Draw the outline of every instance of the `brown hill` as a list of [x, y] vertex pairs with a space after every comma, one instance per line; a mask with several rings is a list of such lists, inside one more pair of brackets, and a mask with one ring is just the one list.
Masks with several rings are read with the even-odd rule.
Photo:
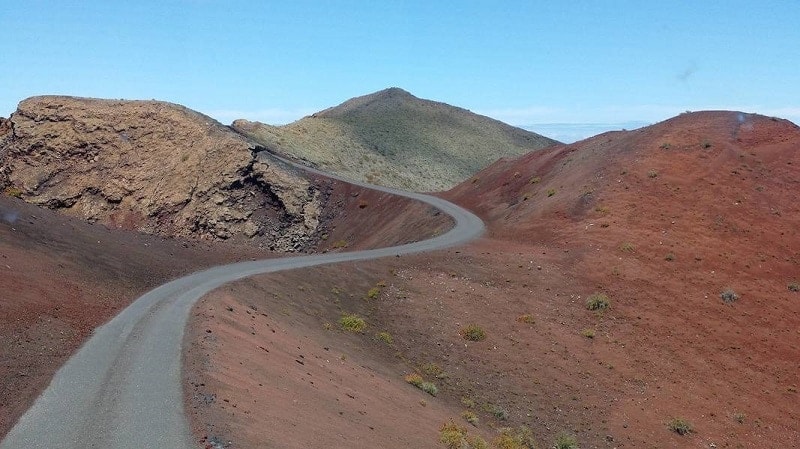
[[[541, 448], [575, 438], [581, 447], [765, 447], [791, 447], [800, 440], [796, 335], [800, 316], [800, 252], [800, 216], [796, 202], [800, 132], [791, 122], [729, 111], [686, 114], [638, 131], [608, 133], [571, 145], [561, 145], [497, 163], [445, 195], [477, 210], [490, 223], [487, 237], [467, 246], [433, 254], [275, 274], [230, 285], [198, 304], [187, 344], [187, 360], [192, 369], [187, 398], [198, 439], [250, 446], [313, 447], [348, 445], [354, 447], [438, 447], [441, 426], [449, 420], [491, 441], [502, 437], [498, 429], [512, 427], [519, 443], [526, 425]], [[345, 333], [337, 323], [343, 312], [360, 314], [368, 325], [362, 334]], [[416, 373], [439, 388], [435, 397], [403, 381], [408, 373]], [[609, 309], [587, 310], [587, 298], [594, 293], [607, 294]], [[487, 333], [484, 341], [467, 341], [459, 334], [471, 323]], [[686, 419], [693, 429], [687, 436], [673, 431], [674, 418]], [[735, 290], [738, 300], [723, 302], [724, 290]], [[211, 328], [216, 339], [203, 336]]]
[[263, 149], [206, 116], [177, 105], [154, 101], [121, 101], [49, 96], [26, 99], [10, 119], [11, 131], [0, 148], [0, 186], [27, 201], [112, 226], [171, 236], [190, 236], [203, 238], [249, 240], [264, 246], [286, 250], [310, 247], [319, 236], [320, 218], [326, 203], [326, 192], [306, 175], [259, 152]]
[[420, 99], [399, 88], [391, 88], [368, 95], [351, 99], [338, 106], [317, 113], [288, 125], [278, 127], [239, 119], [231, 125], [234, 129], [252, 138], [271, 150], [306, 161], [319, 168], [350, 178], [398, 188], [421, 191], [434, 191], [450, 188], [501, 157], [518, 155], [556, 143], [550, 139], [444, 103]]

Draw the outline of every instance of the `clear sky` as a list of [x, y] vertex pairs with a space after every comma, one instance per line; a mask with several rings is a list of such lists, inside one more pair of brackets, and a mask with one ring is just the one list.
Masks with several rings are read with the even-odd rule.
[[286, 123], [351, 98], [395, 85], [417, 96], [453, 104], [514, 124], [599, 124], [661, 121], [686, 110], [733, 109], [779, 116], [800, 123], [800, 0], [551, 1], [401, 1], [371, 0], [351, 1], [123, 0], [2, 1], [0, 17], [0, 116], [7, 116], [29, 95], [56, 94], [133, 99], [157, 99], [180, 103], [228, 123], [237, 117], [277, 124]]

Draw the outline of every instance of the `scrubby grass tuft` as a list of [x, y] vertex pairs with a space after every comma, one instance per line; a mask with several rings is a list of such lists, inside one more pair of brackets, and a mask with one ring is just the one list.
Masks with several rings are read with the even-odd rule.
[[366, 323], [364, 319], [355, 314], [343, 314], [339, 320], [339, 323], [342, 328], [347, 331], [357, 333], [362, 333], [366, 327]]
[[393, 345], [393, 338], [391, 334], [387, 332], [383, 331], [382, 332], [378, 332], [376, 335], [376, 339], [377, 339], [389, 345]]
[[590, 296], [587, 300], [586, 305], [587, 309], [594, 311], [603, 310], [607, 310], [610, 306], [610, 301], [606, 294], [600, 293], [595, 293]]
[[481, 341], [486, 338], [486, 334], [484, 330], [479, 326], [475, 324], [471, 324], [464, 327], [460, 330], [460, 335], [465, 339], [471, 341]]
[[673, 418], [668, 424], [668, 429], [680, 435], [687, 435], [693, 431], [691, 424], [687, 421], [681, 418]]
[[557, 437], [554, 446], [557, 449], [578, 449], [579, 447], [577, 441], [575, 437], [569, 434], [561, 432]]

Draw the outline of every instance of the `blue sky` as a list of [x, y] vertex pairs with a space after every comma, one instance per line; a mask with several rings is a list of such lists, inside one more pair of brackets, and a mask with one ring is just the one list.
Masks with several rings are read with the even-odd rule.
[[579, 129], [610, 124], [659, 122], [686, 110], [733, 109], [779, 116], [800, 122], [800, 1], [581, 1], [279, 1], [193, 0], [175, 1], [4, 1], [0, 11], [2, 38], [0, 66], [0, 115], [7, 116], [21, 99], [42, 93], [130, 99], [159, 99], [183, 104], [228, 123], [237, 117], [282, 124], [351, 98], [395, 85], [420, 97], [450, 103], [517, 125], [546, 124], [575, 124]]

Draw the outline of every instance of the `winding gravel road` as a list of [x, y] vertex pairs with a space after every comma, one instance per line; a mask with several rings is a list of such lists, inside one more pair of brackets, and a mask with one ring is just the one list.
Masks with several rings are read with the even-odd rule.
[[428, 203], [452, 217], [456, 224], [449, 232], [431, 239], [399, 246], [362, 251], [290, 257], [232, 264], [212, 268], [174, 280], [144, 294], [109, 322], [95, 330], [93, 335], [56, 374], [51, 383], [0, 444], [0, 449], [31, 449], [35, 448], [84, 449], [88, 448], [121, 449], [161, 448], [178, 449], [196, 449], [184, 411], [181, 381], [182, 339], [189, 312], [195, 302], [210, 291], [226, 283], [252, 275], [340, 262], [357, 261], [436, 250], [464, 243], [480, 235], [485, 227], [477, 216], [440, 198], [351, 181], [303, 167], [307, 170], [355, 184]]

